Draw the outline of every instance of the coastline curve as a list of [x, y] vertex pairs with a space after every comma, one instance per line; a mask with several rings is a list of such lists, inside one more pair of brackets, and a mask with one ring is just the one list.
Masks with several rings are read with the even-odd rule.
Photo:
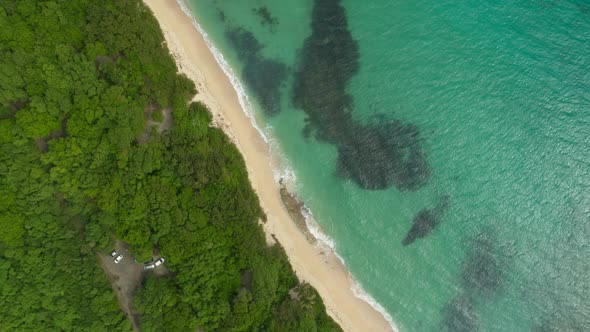
[[[205, 44], [215, 61], [230, 83], [237, 97], [242, 112], [249, 120], [251, 125], [256, 131], [266, 146], [266, 152], [270, 157], [268, 161], [274, 179], [277, 186], [280, 179], [286, 180], [285, 185], [297, 195], [295, 170], [288, 163], [288, 161], [280, 151], [277, 143], [258, 124], [255, 117], [253, 104], [246, 93], [244, 87], [223, 55], [217, 48], [206, 32], [195, 19], [189, 7], [184, 0], [173, 0], [182, 12], [191, 21], [192, 25], [201, 36]], [[335, 256], [347, 275], [350, 285], [350, 290], [356, 298], [367, 304], [381, 316], [388, 326], [388, 330], [399, 331], [391, 315], [367, 292], [363, 288], [359, 281], [355, 279], [347, 268], [345, 261], [335, 250], [335, 242], [321, 228], [314, 217], [312, 211], [303, 203], [301, 212], [305, 217], [305, 221], [308, 229], [318, 241], [313, 247], [321, 251], [326, 251]], [[352, 330], [343, 321], [336, 311], [326, 303], [328, 313], [346, 330]], [[233, 134], [227, 125], [221, 128], [225, 133], [229, 130], [230, 137], [239, 150], [243, 150], [238, 141], [233, 138]], [[292, 263], [296, 273], [300, 275], [299, 267]], [[154, 10], [149, 0], [144, 0], [148, 6]], [[274, 159], [278, 160], [278, 165], [272, 165]], [[278, 191], [275, 196], [280, 199]]]

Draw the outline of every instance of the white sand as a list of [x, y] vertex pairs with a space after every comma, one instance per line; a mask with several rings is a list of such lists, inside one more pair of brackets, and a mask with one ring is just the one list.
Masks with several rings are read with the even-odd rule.
[[268, 147], [240, 106], [237, 94], [230, 81], [216, 61], [201, 35], [188, 16], [184, 14], [175, 0], [144, 0], [154, 13], [163, 31], [169, 48], [176, 60], [178, 68], [195, 82], [199, 93], [195, 99], [204, 102], [212, 111], [215, 125], [223, 129], [237, 146], [244, 157], [252, 185], [259, 197], [261, 205], [269, 218], [264, 227], [267, 235], [274, 234], [286, 251], [290, 261], [299, 279], [309, 283], [318, 290], [327, 308], [328, 314], [346, 331], [393, 331], [383, 316], [366, 302], [355, 296], [352, 290], [353, 282], [347, 270], [335, 255], [310, 244], [296, 226], [283, 206], [279, 193], [279, 185], [274, 179]]

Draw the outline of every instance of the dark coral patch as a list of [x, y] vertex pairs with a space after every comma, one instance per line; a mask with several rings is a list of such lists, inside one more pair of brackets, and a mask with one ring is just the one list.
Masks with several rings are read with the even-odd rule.
[[555, 311], [546, 316], [542, 317], [542, 322], [535, 325], [531, 330], [531, 332], [567, 332], [590, 331], [590, 318], [587, 313], [588, 312], [580, 308], [576, 308], [570, 305], [572, 304], [567, 305], [553, 306], [548, 302], [548, 308], [554, 308]]
[[265, 26], [269, 26], [271, 31], [274, 31], [275, 27], [277, 26], [279, 22], [277, 18], [272, 16], [272, 15], [269, 10], [266, 6], [261, 6], [263, 7], [256, 8], [252, 10], [254, 14], [256, 14], [261, 20], [261, 25]]
[[443, 315], [441, 330], [451, 332], [472, 332], [478, 330], [478, 315], [470, 298], [462, 295], [453, 300], [444, 307], [442, 311]]
[[383, 189], [394, 184], [399, 190], [417, 190], [425, 181], [429, 173], [425, 164], [425, 157], [420, 145], [419, 132], [417, 126], [405, 124], [398, 120], [388, 121], [380, 120], [382, 122], [368, 125], [353, 124], [353, 133], [339, 144], [339, 151], [338, 168], [340, 174], [352, 179], [362, 187], [368, 189]]
[[280, 112], [281, 99], [280, 92], [281, 86], [287, 75], [287, 66], [275, 60], [264, 57], [260, 53], [263, 46], [255, 37], [252, 33], [242, 28], [231, 28], [226, 31], [226, 36], [236, 51], [240, 59], [244, 64], [244, 68], [242, 74], [244, 80], [267, 115], [274, 115]]
[[502, 270], [501, 265], [494, 250], [494, 242], [489, 233], [482, 233], [474, 239], [471, 249], [463, 263], [461, 276], [462, 280], [462, 284], [465, 291], [471, 294], [482, 294], [489, 296], [498, 290], [502, 281]]
[[452, 331], [478, 331], [477, 315], [474, 305], [474, 301], [488, 301], [492, 298], [491, 296], [498, 292], [502, 283], [503, 272], [501, 262], [496, 251], [494, 234], [489, 228], [486, 231], [479, 234], [471, 241], [471, 247], [463, 263], [461, 274], [461, 295], [443, 307], [443, 318], [441, 330]]
[[353, 99], [346, 89], [350, 80], [359, 70], [359, 52], [357, 43], [353, 38], [348, 28], [345, 9], [341, 5], [339, 0], [315, 0], [312, 16], [312, 34], [305, 41], [300, 58], [299, 68], [295, 75], [292, 98], [294, 106], [303, 110], [307, 115], [306, 134], [313, 133], [318, 140], [335, 145], [339, 153], [337, 169], [339, 175], [352, 180], [362, 188], [371, 190], [384, 189], [392, 185], [401, 190], [417, 190], [425, 183], [430, 174], [421, 145], [419, 131], [416, 126], [395, 120], [362, 124], [352, 118]]
[[242, 28], [228, 28], [226, 31], [226, 35], [229, 40], [236, 51], [238, 56], [241, 60], [245, 60], [250, 58], [256, 56], [259, 51], [262, 50], [263, 46], [255, 37], [252, 33]]
[[357, 73], [359, 66], [359, 53], [357, 44], [348, 30], [345, 12], [338, 0], [316, 0], [314, 6], [312, 17], [312, 34], [306, 40], [300, 58], [300, 66], [295, 76], [293, 91], [293, 102], [295, 106], [305, 111], [309, 119], [309, 125], [315, 127], [317, 138], [337, 145], [346, 136], [352, 133], [352, 119], [351, 115], [352, 99], [346, 92], [346, 87], [350, 78]]
[[219, 21], [225, 22], [226, 20], [226, 16], [224, 12], [220, 9], [217, 10], [217, 11], [219, 19], [221, 20]]
[[412, 226], [411, 228], [402, 242], [404, 246], [412, 243], [416, 240], [424, 237], [430, 234], [438, 225], [444, 213], [448, 207], [450, 197], [445, 194], [440, 200], [436, 207], [429, 209], [422, 209], [413, 219]]

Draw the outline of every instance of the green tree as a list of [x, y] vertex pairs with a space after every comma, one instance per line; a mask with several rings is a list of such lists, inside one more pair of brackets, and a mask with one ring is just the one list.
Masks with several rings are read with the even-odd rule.
[[[137, 260], [150, 259], [155, 245], [166, 258], [167, 275], [159, 278], [149, 273], [134, 298], [141, 328], [146, 331], [185, 331], [200, 328], [210, 331], [259, 331], [263, 330], [300, 331], [331, 331], [340, 329], [327, 315], [319, 297], [307, 302], [291, 299], [288, 291], [299, 284], [281, 247], [267, 245], [259, 221], [265, 219], [248, 177], [242, 157], [221, 130], [211, 127], [211, 115], [203, 104], [189, 103], [196, 91], [191, 81], [176, 72], [176, 66], [165, 45], [161, 30], [150, 11], [138, 0], [23, 0], [0, 2], [0, 175], [0, 326], [0, 331], [127, 331], [131, 329], [98, 262], [97, 253], [108, 251], [114, 237], [128, 243]], [[171, 109], [175, 126], [161, 134], [147, 127], [149, 109]], [[152, 115], [152, 120], [162, 121], [159, 110]]]

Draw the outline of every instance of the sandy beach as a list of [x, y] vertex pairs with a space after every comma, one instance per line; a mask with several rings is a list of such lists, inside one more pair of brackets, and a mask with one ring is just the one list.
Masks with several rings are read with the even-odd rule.
[[195, 98], [207, 104], [212, 111], [215, 125], [223, 129], [243, 154], [252, 184], [260, 199], [261, 206], [267, 214], [268, 220], [264, 226], [267, 235], [274, 234], [286, 251], [290, 261], [300, 280], [306, 281], [318, 290], [327, 308], [328, 313], [346, 331], [393, 331], [384, 317], [365, 301], [355, 296], [352, 290], [353, 281], [345, 267], [331, 251], [325, 251], [309, 243], [291, 219], [281, 200], [279, 184], [274, 179], [269, 148], [241, 108], [237, 94], [230, 81], [216, 61], [214, 56], [207, 46], [202, 36], [194, 26], [191, 19], [185, 14], [175, 0], [144, 0], [154, 13], [163, 31], [169, 48], [177, 63], [178, 69], [195, 82], [198, 92]]

